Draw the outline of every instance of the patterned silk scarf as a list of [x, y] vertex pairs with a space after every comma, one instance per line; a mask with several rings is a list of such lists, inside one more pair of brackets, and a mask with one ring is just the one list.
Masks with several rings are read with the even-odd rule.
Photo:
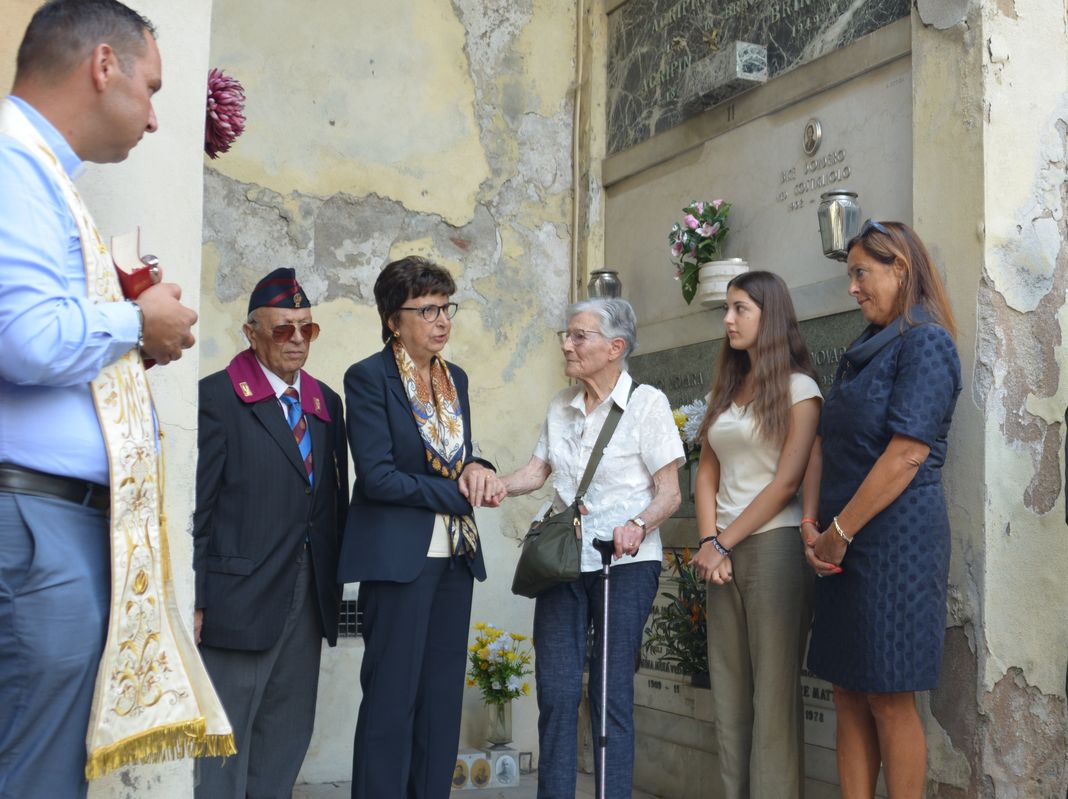
[[[162, 494], [162, 461], [156, 433], [155, 413], [139, 350], [134, 348], [102, 370], [90, 385], [109, 460], [110, 480], [111, 601], [107, 637], [98, 670], [87, 738], [86, 777], [91, 780], [123, 766], [193, 756], [234, 755], [235, 750], [231, 728], [176, 603], [171, 576]], [[62, 190], [79, 231], [90, 300], [97, 303], [122, 301], [123, 297], [111, 258], [76, 188], [45, 141], [13, 102], [0, 101], [0, 132], [24, 144], [53, 175]]]
[[[409, 355], [401, 343], [395, 339], [392, 348], [403, 386], [424, 444], [427, 462], [433, 473], [457, 481], [464, 467], [465, 441], [464, 423], [457, 392], [445, 362], [437, 354], [431, 359], [431, 379], [429, 387], [422, 379]], [[463, 555], [472, 560], [478, 548], [478, 533], [472, 517], [446, 514], [452, 556]]]

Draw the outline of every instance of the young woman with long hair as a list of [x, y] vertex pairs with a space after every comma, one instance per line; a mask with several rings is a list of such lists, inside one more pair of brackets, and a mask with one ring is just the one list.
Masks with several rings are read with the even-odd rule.
[[822, 401], [810, 356], [803, 341], [786, 283], [772, 272], [756, 271], [737, 276], [728, 285], [725, 319], [726, 337], [700, 435], [702, 446], [695, 491], [700, 546], [691, 563], [708, 584], [708, 647], [721, 778], [727, 799], [787, 799], [801, 796], [804, 776], [800, 670], [810, 618], [811, 573], [806, 569], [798, 530], [803, 517], [797, 495], [815, 436]]

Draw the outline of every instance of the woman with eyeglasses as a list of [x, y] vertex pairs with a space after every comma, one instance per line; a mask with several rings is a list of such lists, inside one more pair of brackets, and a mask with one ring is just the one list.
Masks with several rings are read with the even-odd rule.
[[447, 271], [424, 258], [409, 257], [387, 264], [375, 282], [374, 292], [382, 327], [383, 350], [349, 367], [344, 380], [350, 445], [357, 474], [340, 557], [339, 582], [360, 582], [359, 599], [365, 648], [360, 678], [363, 693], [355, 736], [352, 783], [353, 799], [392, 797], [447, 799], [458, 745], [473, 580], [487, 577], [472, 507], [496, 502], [500, 487], [491, 464], [473, 456], [467, 376], [463, 370], [443, 359], [457, 305], [449, 300], [457, 287]]
[[677, 469], [685, 457], [666, 395], [649, 385], [636, 385], [626, 370], [627, 359], [637, 344], [635, 315], [629, 303], [621, 299], [590, 299], [570, 306], [561, 342], [567, 376], [577, 382], [551, 400], [541, 436], [527, 465], [501, 479], [509, 495], [529, 494], [552, 477], [554, 513], [573, 503], [593, 447], [613, 405], [624, 411], [585, 494], [580, 579], [548, 589], [536, 598], [533, 631], [539, 723], [538, 799], [570, 799], [575, 796], [577, 760], [576, 732], [589, 625], [593, 624], [595, 639], [590, 667], [589, 697], [593, 731], [598, 730], [601, 711], [602, 596], [601, 557], [591, 544], [596, 537], [614, 542], [610, 598], [606, 776], [606, 799], [631, 797], [634, 756], [633, 696], [634, 670], [644, 629], [658, 586], [662, 555], [659, 527], [681, 504]]
[[803, 794], [803, 723], [800, 673], [809, 626], [812, 576], [804, 562], [798, 528], [803, 515], [797, 493], [808, 463], [820, 413], [821, 395], [809, 353], [801, 336], [788, 287], [780, 277], [764, 270], [736, 276], [728, 284], [724, 320], [726, 333], [707, 410], [700, 428], [701, 454], [696, 481], [695, 496], [700, 543], [691, 564], [707, 585], [708, 650], [721, 785], [726, 799], [795, 799]]
[[817, 574], [814, 621], [808, 660], [809, 670], [832, 683], [837, 714], [837, 760], [843, 799], [873, 798], [881, 763], [891, 799], [921, 798], [925, 785], [926, 745], [914, 693], [936, 688], [942, 659], [950, 546], [950, 533], [941, 473], [954, 406], [961, 387], [960, 364], [954, 341], [955, 324], [943, 284], [922, 241], [907, 224], [868, 221], [848, 244], [849, 289], [869, 325], [844, 354], [824, 406], [804, 486], [802, 534], [806, 539], [806, 558]]

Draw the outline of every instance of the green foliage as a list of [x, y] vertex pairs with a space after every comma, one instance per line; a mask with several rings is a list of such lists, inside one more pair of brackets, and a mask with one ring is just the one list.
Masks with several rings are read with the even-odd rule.
[[687, 674], [706, 674], [709, 670], [707, 650], [706, 586], [689, 565], [690, 553], [686, 548], [681, 555], [676, 551], [667, 553], [673, 574], [671, 580], [675, 589], [673, 593], [662, 593], [663, 597], [669, 600], [667, 604], [654, 608], [643, 647], [647, 654], [676, 665]]

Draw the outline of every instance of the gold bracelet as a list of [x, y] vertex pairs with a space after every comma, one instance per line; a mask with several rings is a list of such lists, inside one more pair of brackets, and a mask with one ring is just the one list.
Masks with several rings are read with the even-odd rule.
[[853, 538], [846, 535], [839, 523], [836, 515], [833, 519], [833, 525], [838, 536], [842, 538], [846, 542], [847, 546], [853, 542]]

